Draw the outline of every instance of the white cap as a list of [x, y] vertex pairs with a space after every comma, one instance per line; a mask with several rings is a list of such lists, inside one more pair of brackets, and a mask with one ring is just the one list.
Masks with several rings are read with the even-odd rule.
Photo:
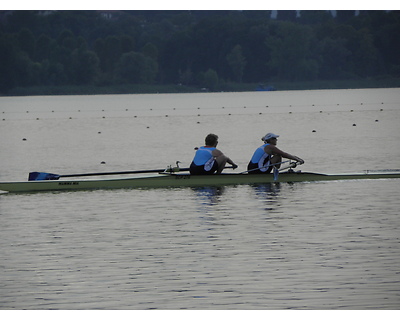
[[266, 141], [273, 138], [277, 138], [280, 136], [273, 133], [268, 133], [263, 137], [262, 136], [261, 140]]

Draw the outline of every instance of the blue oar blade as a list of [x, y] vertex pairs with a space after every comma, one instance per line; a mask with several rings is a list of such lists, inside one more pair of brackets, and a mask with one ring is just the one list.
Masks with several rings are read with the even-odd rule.
[[47, 180], [57, 180], [61, 177], [59, 175], [50, 173], [40, 172], [30, 172], [29, 174], [28, 181], [32, 181]]
[[274, 181], [277, 181], [278, 179], [279, 174], [279, 170], [275, 167], [274, 166], [273, 171]]

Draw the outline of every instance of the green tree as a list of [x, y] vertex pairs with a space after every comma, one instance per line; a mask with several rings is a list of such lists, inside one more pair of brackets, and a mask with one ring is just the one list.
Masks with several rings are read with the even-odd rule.
[[242, 81], [244, 70], [247, 63], [246, 59], [243, 55], [242, 51], [242, 47], [240, 45], [236, 45], [232, 50], [227, 56], [227, 61], [234, 75], [235, 80], [241, 83]]
[[45, 34], [41, 34], [37, 40], [36, 43], [36, 61], [41, 61], [50, 58], [51, 52], [53, 46], [54, 40], [52, 40], [49, 36]]
[[[270, 51], [271, 58], [267, 63], [270, 68], [276, 72], [278, 78], [282, 80], [296, 81], [297, 80], [309, 80], [306, 78], [312, 78], [316, 77], [315, 62], [312, 62], [312, 53], [311, 48], [314, 41], [311, 27], [298, 25], [288, 22], [281, 22], [276, 25], [275, 35], [266, 39], [266, 44]], [[304, 70], [309, 66], [313, 66], [311, 69]]]
[[386, 13], [383, 11], [374, 11], [372, 15], [370, 12], [372, 22], [371, 29], [373, 31], [375, 48], [377, 49], [380, 57], [380, 63], [384, 66], [380, 71], [386, 73], [391, 74], [397, 77], [400, 77], [400, 56], [399, 58], [400, 46], [399, 36], [400, 32], [400, 11], [393, 11]]
[[218, 85], [219, 81], [218, 75], [216, 71], [210, 68], [204, 74], [204, 83], [205, 87], [210, 89], [211, 91], [215, 91]]
[[101, 64], [102, 70], [107, 73], [111, 74], [114, 70], [116, 64], [121, 56], [121, 44], [119, 38], [116, 36], [108, 36], [105, 40], [104, 45], [100, 54]]
[[151, 58], [146, 56], [141, 53], [135, 52], [129, 52], [122, 55], [117, 65], [116, 70], [116, 78], [118, 82], [123, 83], [153, 83], [157, 74], [157, 63]]
[[19, 86], [24, 86], [35, 85], [39, 84], [38, 78], [35, 78], [35, 75], [37, 75], [38, 66], [35, 66], [34, 62], [30, 58], [27, 53], [23, 51], [19, 51], [16, 55], [16, 61], [15, 68], [13, 68], [13, 72], [16, 78], [16, 84]]
[[68, 80], [64, 65], [62, 63], [54, 61], [45, 60], [43, 61], [42, 62], [42, 71], [43, 83], [47, 85], [63, 85], [68, 83]]
[[17, 85], [17, 81], [15, 71], [17, 61], [16, 57], [17, 53], [16, 45], [11, 36], [4, 34], [0, 34], [0, 62], [1, 60], [0, 67], [0, 93], [7, 93], [7, 91]]
[[343, 38], [333, 39], [327, 37], [318, 43], [317, 50], [321, 58], [320, 65], [320, 75], [321, 79], [340, 79], [346, 76], [346, 72], [348, 64], [348, 60], [351, 55], [351, 51], [346, 48], [346, 42]]
[[36, 41], [32, 31], [26, 28], [25, 28], [18, 32], [17, 37], [20, 49], [28, 54], [29, 57], [33, 58], [35, 54], [35, 47]]
[[143, 54], [149, 57], [150, 57], [156, 61], [157, 61], [159, 52], [158, 51], [157, 47], [153, 44], [149, 42], [144, 45], [142, 49], [143, 50], [141, 50]]
[[72, 54], [71, 73], [71, 81], [75, 84], [79, 85], [86, 84], [93, 84], [96, 80], [99, 74], [99, 60], [95, 52], [87, 50], [83, 48], [76, 49]]
[[358, 75], [364, 77], [372, 76], [376, 75], [377, 69], [376, 67], [378, 63], [378, 53], [376, 49], [374, 44], [374, 40], [371, 34], [366, 29], [362, 29], [357, 31], [354, 38], [350, 40], [352, 44], [352, 53], [354, 68], [354, 72]]
[[67, 29], [64, 29], [59, 35], [57, 38], [57, 42], [60, 47], [65, 47], [63, 48], [68, 49], [71, 51], [75, 49], [76, 47], [76, 40], [74, 35], [71, 30]]
[[134, 50], [134, 39], [129, 35], [123, 34], [125, 35], [120, 36], [119, 38], [120, 42], [121, 52], [122, 53], [130, 52]]
[[[102, 85], [110, 85], [117, 81], [143, 83], [157, 80], [161, 83], [185, 83], [206, 86], [214, 90], [226, 79], [250, 82], [268, 82], [280, 79], [294, 81], [321, 79], [355, 79], [379, 76], [399, 77], [400, 73], [399, 37], [400, 31], [400, 11], [366, 10], [355, 16], [353, 12], [339, 12], [335, 19], [327, 11], [301, 11], [298, 17], [294, 11], [279, 11], [277, 19], [270, 19], [270, 11], [120, 11], [106, 14], [96, 11], [61, 11], [51, 12], [18, 10], [4, 12], [0, 30], [0, 92], [5, 93], [16, 86], [48, 84], [60, 85], [95, 82]], [[100, 74], [97, 81], [94, 70], [90, 50], [95, 52], [99, 60]], [[140, 55], [122, 59], [122, 55], [135, 51], [140, 51]], [[81, 60], [88, 62], [87, 78]], [[127, 66], [135, 72], [126, 72], [121, 66]], [[220, 83], [216, 85], [205, 84], [206, 77], [210, 83]], [[134, 68], [136, 61], [141, 62]]]

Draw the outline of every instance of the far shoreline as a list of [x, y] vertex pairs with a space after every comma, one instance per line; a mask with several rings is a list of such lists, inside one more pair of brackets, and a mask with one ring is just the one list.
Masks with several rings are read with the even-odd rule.
[[155, 84], [151, 85], [133, 84], [129, 84], [109, 86], [46, 86], [24, 87], [17, 87], [12, 89], [6, 94], [0, 95], [4, 97], [23, 96], [41, 96], [64, 95], [103, 95], [128, 94], [187, 93], [218, 92], [259, 92], [280, 91], [303, 90], [318, 90], [341, 89], [362, 89], [385, 88], [396, 88], [400, 87], [400, 78], [389, 78], [385, 79], [369, 79], [351, 80], [321, 81], [297, 82], [291, 82], [273, 81], [266, 83], [221, 83], [214, 91], [207, 88], [202, 88], [195, 86], [188, 86], [179, 84], [161, 85]]

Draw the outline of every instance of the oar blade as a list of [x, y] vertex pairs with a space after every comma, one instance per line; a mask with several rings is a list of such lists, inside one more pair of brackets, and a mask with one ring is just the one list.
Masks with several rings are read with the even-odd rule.
[[273, 167], [273, 173], [274, 181], [277, 181], [279, 176], [279, 170], [275, 167]]
[[32, 181], [49, 180], [58, 180], [60, 177], [60, 175], [50, 173], [40, 172], [30, 172], [29, 174], [28, 181]]

